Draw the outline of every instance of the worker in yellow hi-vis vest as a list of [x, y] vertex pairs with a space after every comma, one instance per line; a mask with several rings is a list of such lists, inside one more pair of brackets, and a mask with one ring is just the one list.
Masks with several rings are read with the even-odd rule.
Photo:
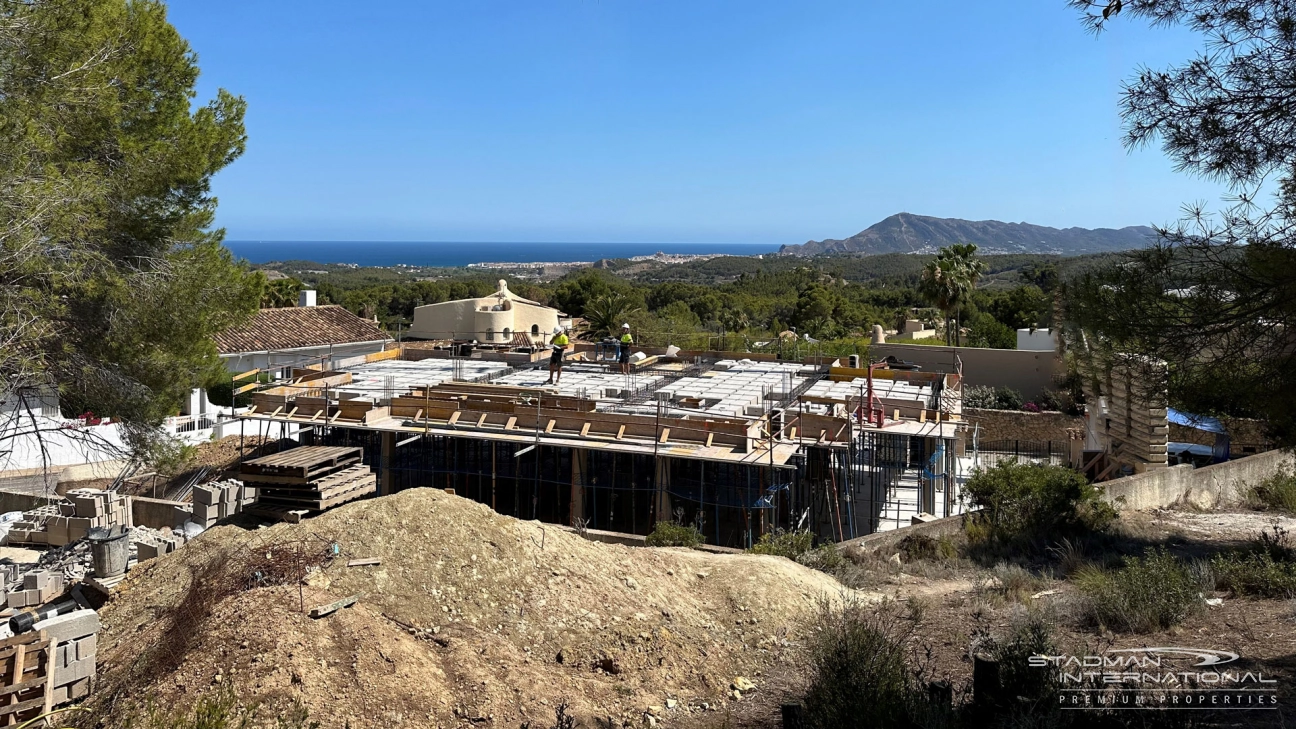
[[622, 327], [619, 342], [619, 361], [622, 374], [629, 374], [630, 368], [630, 356], [634, 341], [631, 332], [630, 325], [626, 322]]
[[547, 384], [556, 384], [560, 381], [564, 354], [570, 342], [569, 337], [564, 329], [555, 326], [551, 340], [552, 352], [549, 365], [549, 380]]

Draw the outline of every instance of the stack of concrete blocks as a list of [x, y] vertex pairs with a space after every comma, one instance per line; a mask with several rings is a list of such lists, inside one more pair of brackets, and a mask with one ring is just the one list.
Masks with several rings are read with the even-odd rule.
[[62, 594], [64, 590], [64, 579], [62, 573], [48, 570], [34, 570], [23, 575], [22, 589], [6, 594], [6, 607], [17, 609], [44, 604], [51, 601]]
[[94, 610], [82, 609], [40, 621], [33, 626], [33, 630], [43, 631], [56, 647], [53, 671], [53, 704], [57, 705], [81, 698], [89, 694], [96, 670], [97, 633], [101, 627], [97, 614]]
[[116, 492], [93, 489], [76, 489], [68, 492], [66, 496], [68, 500], [55, 505], [43, 506], [24, 514], [23, 520], [15, 523], [9, 534], [9, 543], [46, 544], [52, 546], [63, 546], [85, 538], [92, 527], [133, 526], [133, 521], [130, 497]]
[[256, 488], [245, 486], [241, 481], [229, 480], [195, 487], [193, 493], [193, 522], [205, 528], [210, 528], [219, 520], [240, 512], [248, 505], [256, 500]]
[[182, 543], [182, 538], [161, 532], [138, 535], [134, 542], [136, 547], [137, 561], [141, 562], [174, 552]]
[[60, 510], [58, 505], [45, 505], [23, 513], [23, 517], [12, 524], [8, 533], [7, 544], [49, 544], [48, 534], [45, 530], [49, 519], [59, 516]]
[[19, 564], [10, 563], [8, 564], [0, 564], [0, 594], [4, 594], [8, 592], [10, 586], [16, 585], [19, 580]]

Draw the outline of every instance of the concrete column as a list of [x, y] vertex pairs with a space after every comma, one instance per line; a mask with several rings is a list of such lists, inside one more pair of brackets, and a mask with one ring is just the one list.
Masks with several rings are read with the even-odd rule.
[[584, 520], [584, 487], [588, 470], [588, 450], [581, 448], [573, 448], [571, 452], [571, 491], [569, 525], [574, 526], [578, 520]]
[[657, 457], [655, 465], [655, 476], [654, 483], [655, 489], [654, 502], [654, 526], [656, 521], [669, 521], [672, 517], [672, 509], [670, 495], [668, 490], [670, 477], [669, 459], [664, 457]]
[[391, 466], [396, 450], [396, 442], [397, 432], [383, 432], [381, 436], [381, 458], [378, 492], [380, 496], [391, 495], [393, 487], [393, 475]]

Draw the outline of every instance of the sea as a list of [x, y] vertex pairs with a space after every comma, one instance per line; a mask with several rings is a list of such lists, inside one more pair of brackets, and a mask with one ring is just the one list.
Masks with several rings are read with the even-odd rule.
[[714, 254], [744, 256], [775, 253], [778, 245], [751, 244], [635, 243], [487, 242], [386, 242], [364, 241], [240, 241], [224, 241], [235, 256], [256, 263], [296, 260], [365, 266], [387, 266], [462, 267], [473, 263], [494, 262], [559, 262], [594, 261], [604, 258], [627, 258], [661, 253], [672, 254]]

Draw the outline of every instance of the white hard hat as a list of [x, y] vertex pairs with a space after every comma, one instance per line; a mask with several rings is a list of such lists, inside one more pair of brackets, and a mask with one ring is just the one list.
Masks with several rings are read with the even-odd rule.
[[630, 328], [630, 324], [628, 323], [624, 323], [622, 326], [623, 329], [628, 329]]
[[554, 327], [553, 332], [554, 335], [559, 335], [562, 331], [563, 330], [559, 327]]

